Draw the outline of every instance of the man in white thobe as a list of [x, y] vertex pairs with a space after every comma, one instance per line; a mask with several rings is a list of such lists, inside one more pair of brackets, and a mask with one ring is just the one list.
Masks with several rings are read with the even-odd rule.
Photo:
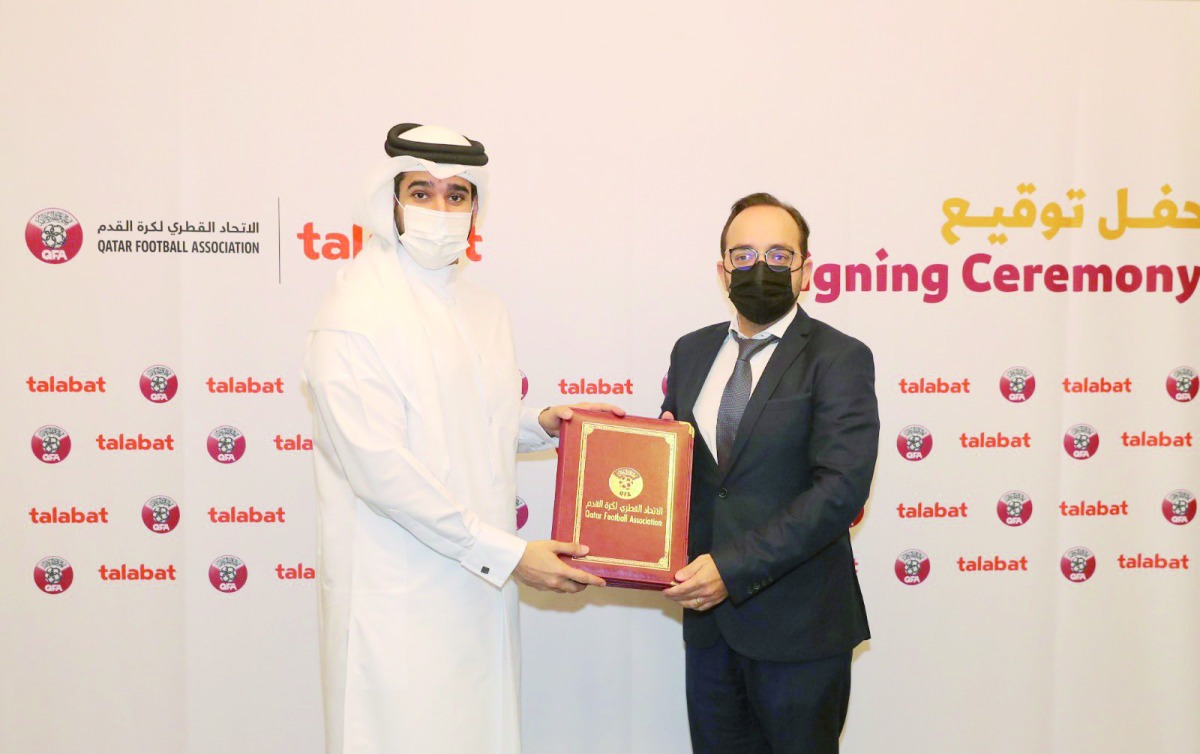
[[303, 369], [314, 404], [315, 465], [318, 496], [321, 654], [328, 753], [396, 752], [478, 754], [520, 751], [518, 592], [512, 577], [538, 589], [574, 592], [604, 581], [565, 564], [557, 555], [583, 555], [587, 548], [553, 541], [526, 542], [515, 534], [515, 453], [551, 447], [560, 422], [572, 415], [568, 406], [523, 411], [509, 315], [499, 299], [463, 279], [459, 262], [487, 194], [483, 146], [441, 127], [403, 124], [388, 132], [388, 158], [370, 180], [362, 225], [373, 235], [356, 259], [342, 268], [311, 329]]

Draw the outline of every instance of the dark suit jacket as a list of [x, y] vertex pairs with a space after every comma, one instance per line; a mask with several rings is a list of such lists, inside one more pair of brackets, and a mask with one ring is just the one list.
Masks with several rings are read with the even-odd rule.
[[[849, 537], [849, 527], [867, 500], [877, 455], [879, 426], [872, 353], [864, 344], [808, 316], [801, 308], [775, 349], [754, 389], [736, 435], [730, 461], [721, 469], [697, 430], [693, 466], [689, 559], [710, 552], [730, 594], [727, 600], [707, 612], [684, 611], [684, 639], [690, 646], [709, 646], [721, 635], [734, 650], [753, 659], [796, 662], [822, 658], [849, 651], [870, 636]], [[663, 410], [695, 425], [694, 405], [729, 327], [723, 322], [680, 337], [672, 351]]]

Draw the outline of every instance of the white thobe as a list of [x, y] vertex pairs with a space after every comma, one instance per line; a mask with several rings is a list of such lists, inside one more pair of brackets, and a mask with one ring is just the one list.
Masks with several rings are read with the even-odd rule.
[[[315, 405], [314, 438], [319, 504], [318, 570], [320, 575], [322, 672], [328, 753], [394, 752], [507, 754], [520, 751], [518, 594], [510, 575], [526, 546], [515, 533], [515, 452], [549, 445], [534, 412], [520, 411], [520, 388], [508, 316], [497, 298], [457, 279], [457, 267], [430, 272], [384, 242], [372, 241], [315, 322], [306, 353], [305, 373]], [[391, 310], [394, 297], [404, 305]]]

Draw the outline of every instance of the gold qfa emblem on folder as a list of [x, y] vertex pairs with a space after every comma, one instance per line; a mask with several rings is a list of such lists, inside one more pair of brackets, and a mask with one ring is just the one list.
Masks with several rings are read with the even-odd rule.
[[624, 500], [631, 500], [635, 498], [642, 492], [644, 484], [641, 474], [633, 468], [621, 467], [612, 472], [609, 478], [609, 487], [613, 494]]

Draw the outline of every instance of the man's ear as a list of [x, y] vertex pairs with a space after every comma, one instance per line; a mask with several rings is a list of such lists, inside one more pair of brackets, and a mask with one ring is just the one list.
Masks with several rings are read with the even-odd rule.
[[805, 261], [800, 270], [800, 274], [799, 289], [801, 293], [809, 290], [811, 283], [812, 274], [814, 266], [812, 255], [807, 255]]
[[723, 291], [728, 295], [729, 289], [729, 285], [728, 274], [725, 270], [723, 262], [718, 261], [715, 268], [717, 276]]

